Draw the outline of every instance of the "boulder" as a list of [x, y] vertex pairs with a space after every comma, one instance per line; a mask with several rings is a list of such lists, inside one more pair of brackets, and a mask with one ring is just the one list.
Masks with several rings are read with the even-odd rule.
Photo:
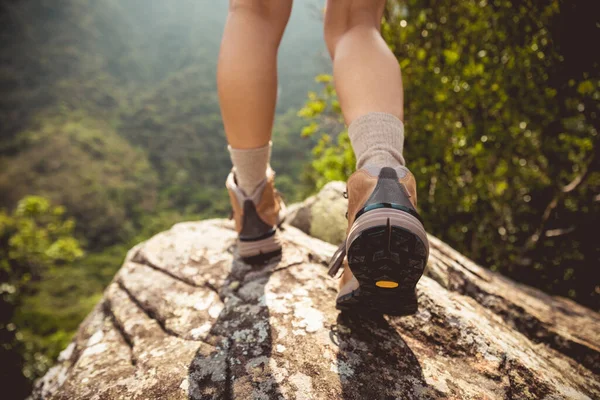
[[286, 218], [287, 223], [298, 228], [304, 232], [312, 236], [333, 244], [339, 244], [344, 240], [345, 236], [347, 221], [345, 215], [347, 208], [347, 201], [344, 196], [346, 186], [345, 182], [335, 181], [325, 185], [321, 191], [317, 194], [308, 198], [301, 203], [294, 204], [289, 207], [288, 214]]
[[[216, 219], [178, 224], [130, 250], [119, 272], [106, 290], [102, 300], [81, 325], [71, 344], [62, 352], [55, 366], [36, 383], [32, 399], [338, 399], [390, 398], [409, 399], [600, 399], [600, 315], [567, 299], [553, 297], [482, 268], [434, 237], [427, 272], [418, 285], [419, 312], [411, 317], [396, 317], [341, 314], [335, 309], [336, 281], [327, 276], [326, 264], [336, 247], [287, 224], [283, 228], [283, 253], [256, 266], [242, 262], [236, 254], [236, 235], [231, 221]], [[305, 204], [295, 206], [296, 216], [288, 220], [314, 233], [316, 197], [309, 214]], [[320, 218], [340, 212], [341, 205], [332, 205]], [[337, 238], [335, 231], [325, 229], [328, 241]], [[345, 221], [343, 215], [336, 228], [343, 233]], [[300, 214], [308, 215], [303, 225], [297, 222]]]

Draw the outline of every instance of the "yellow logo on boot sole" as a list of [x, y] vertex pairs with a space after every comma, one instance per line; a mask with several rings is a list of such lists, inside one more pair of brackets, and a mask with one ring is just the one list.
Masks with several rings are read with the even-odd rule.
[[383, 288], [394, 288], [398, 287], [399, 284], [396, 282], [391, 281], [387, 281], [381, 280], [383, 281], [378, 281], [376, 282], [376, 286]]

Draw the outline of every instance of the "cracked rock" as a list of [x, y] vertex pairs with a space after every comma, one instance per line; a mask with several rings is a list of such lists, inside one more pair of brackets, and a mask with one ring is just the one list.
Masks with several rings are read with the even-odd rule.
[[[426, 399], [600, 399], [599, 314], [567, 300], [553, 297], [483, 269], [432, 236], [428, 274], [418, 283], [419, 312], [410, 318], [342, 315], [335, 308], [336, 282], [328, 277], [324, 263], [336, 248], [289, 225], [282, 232], [284, 247], [282, 254], [260, 265], [248, 265], [238, 258], [234, 247], [236, 236], [230, 221], [214, 220], [179, 224], [133, 248], [99, 304], [84, 321], [70, 345], [61, 354], [55, 366], [36, 383], [31, 399], [358, 399], [371, 398]], [[316, 216], [297, 205], [294, 211], [308, 218]], [[328, 227], [327, 237], [335, 236], [334, 227]], [[313, 226], [305, 218], [303, 226]]]

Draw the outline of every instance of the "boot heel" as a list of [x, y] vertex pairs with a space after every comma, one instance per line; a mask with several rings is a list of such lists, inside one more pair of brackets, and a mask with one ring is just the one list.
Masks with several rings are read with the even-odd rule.
[[338, 309], [364, 308], [390, 315], [409, 315], [417, 312], [417, 301], [415, 291], [415, 286], [422, 275], [428, 259], [429, 248], [426, 234], [421, 223], [411, 215], [402, 211], [390, 209], [377, 209], [362, 215], [355, 223], [348, 237], [347, 254], [349, 268], [360, 284], [357, 290], [339, 298], [337, 304]]
[[248, 259], [259, 256], [269, 256], [274, 255], [281, 251], [282, 245], [279, 233], [276, 229], [273, 234], [265, 238], [254, 240], [238, 240], [238, 253], [241, 258]]

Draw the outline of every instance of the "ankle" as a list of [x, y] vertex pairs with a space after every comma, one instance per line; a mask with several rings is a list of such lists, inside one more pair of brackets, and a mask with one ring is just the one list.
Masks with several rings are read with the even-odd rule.
[[357, 170], [367, 165], [371, 165], [381, 167], [396, 167], [405, 165], [405, 161], [403, 156], [404, 126], [401, 120], [391, 114], [376, 112], [372, 112], [358, 118], [351, 123], [348, 130], [349, 135], [357, 160]]
[[233, 165], [233, 170], [236, 184], [247, 196], [251, 196], [258, 187], [266, 180], [270, 159], [272, 143], [270, 142], [265, 146], [253, 149], [235, 149], [230, 146], [228, 147]]

